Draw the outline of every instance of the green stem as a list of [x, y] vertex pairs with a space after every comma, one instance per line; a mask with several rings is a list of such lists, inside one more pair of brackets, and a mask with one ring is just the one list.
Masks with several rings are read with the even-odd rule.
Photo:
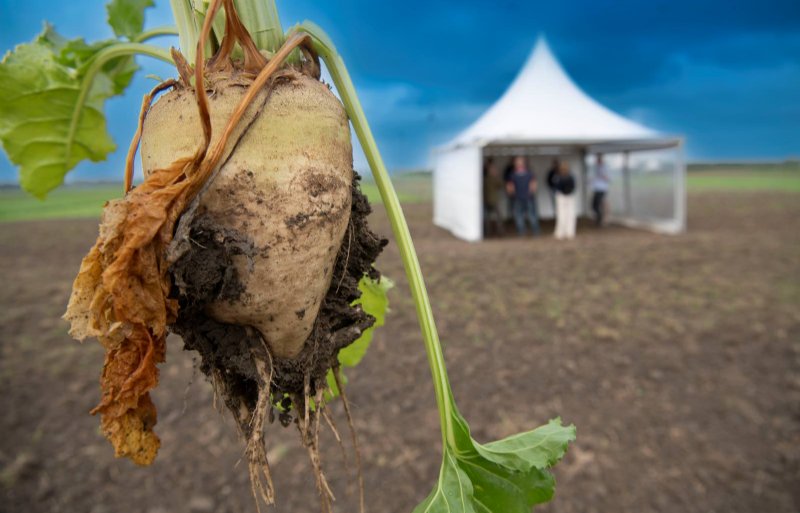
[[69, 162], [72, 148], [82, 112], [97, 73], [110, 61], [117, 58], [139, 54], [155, 58], [172, 64], [173, 60], [168, 50], [151, 45], [139, 43], [121, 43], [106, 48], [98, 52], [87, 68], [81, 83], [81, 87], [72, 116], [66, 140], [66, 152], [65, 161]]
[[[206, 57], [209, 58], [215, 54], [225, 34], [225, 28], [224, 7], [221, 7], [217, 12], [211, 26], [211, 34], [206, 43], [205, 52]], [[193, 16], [198, 27], [202, 28], [205, 18], [210, 6], [210, 0], [195, 0], [193, 10]], [[195, 39], [194, 46], [196, 47], [197, 41]]]
[[[273, 53], [277, 51], [284, 42], [284, 36], [274, 0], [234, 0], [237, 11], [241, 20], [252, 36], [257, 48]], [[199, 31], [209, 5], [209, 0], [170, 0], [180, 42], [180, 49], [190, 62], [194, 62]], [[221, 9], [212, 25], [217, 44], [221, 41], [224, 34], [224, 16]], [[208, 56], [212, 55], [216, 49], [214, 42], [209, 39], [209, 46], [205, 49]], [[151, 36], [164, 35], [165, 33], [159, 33]], [[172, 31], [167, 33], [173, 34], [176, 32]]]
[[456, 447], [452, 419], [454, 405], [443, 354], [419, 262], [402, 208], [388, 174], [344, 63], [327, 34], [321, 28], [310, 22], [306, 21], [296, 29], [311, 36], [313, 49], [325, 62], [347, 111], [370, 166], [389, 218], [406, 272], [415, 305], [432, 374], [439, 412], [443, 441], [452, 448]]
[[284, 41], [283, 32], [274, 0], [233, 0], [239, 16], [259, 49], [274, 53], [280, 48]]
[[179, 39], [179, 46], [181, 51], [188, 61], [193, 63], [195, 59], [197, 42], [199, 38], [199, 30], [195, 20], [194, 10], [192, 6], [191, 0], [170, 0], [170, 3], [177, 28]]
[[141, 43], [153, 38], [163, 36], [175, 35], [179, 35], [178, 29], [173, 26], [162, 26], [164, 27], [159, 27], [145, 31], [140, 34], [131, 40], [132, 42]]

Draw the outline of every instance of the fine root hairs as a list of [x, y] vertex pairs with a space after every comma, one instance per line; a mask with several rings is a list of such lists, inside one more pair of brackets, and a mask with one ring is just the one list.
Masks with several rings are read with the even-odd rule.
[[[227, 398], [226, 403], [234, 416], [238, 430], [246, 443], [245, 453], [248, 461], [248, 468], [251, 488], [256, 504], [257, 511], [261, 513], [260, 500], [269, 505], [275, 504], [274, 487], [269, 464], [264, 434], [265, 425], [271, 410], [270, 400], [271, 392], [272, 371], [273, 367], [268, 353], [268, 360], [253, 352], [252, 359], [260, 379], [258, 399], [255, 407], [251, 410], [242, 398], [234, 396], [227, 388], [226, 381], [219, 371], [215, 371], [212, 376], [212, 383], [215, 399], [219, 394]], [[235, 404], [230, 403], [235, 400]]]
[[269, 352], [265, 351], [270, 362], [253, 353], [253, 361], [259, 376], [262, 382], [259, 387], [258, 400], [255, 408], [250, 417], [249, 430], [246, 451], [248, 458], [249, 475], [251, 484], [251, 489], [255, 499], [257, 508], [260, 512], [258, 501], [260, 496], [268, 506], [274, 503], [274, 490], [264, 437], [264, 428], [271, 409], [270, 397], [273, 366]]
[[[303, 416], [298, 415], [297, 422], [303, 444], [307, 450], [316, 482], [320, 501], [320, 512], [325, 513], [333, 513], [332, 503], [336, 500], [323, 472], [319, 447], [320, 413], [324, 407], [323, 390], [318, 390], [315, 396], [311, 397], [310, 375], [306, 374], [304, 381], [304, 396], [295, 401], [295, 406], [302, 401], [303, 407]], [[311, 406], [313, 403], [313, 411]]]
[[337, 365], [332, 371], [339, 394], [342, 400], [355, 454], [357, 477], [359, 492], [359, 513], [365, 513], [364, 483], [360, 448], [347, 397], [342, 383], [340, 366]]
[[[261, 500], [268, 506], [275, 504], [275, 494], [265, 437], [265, 427], [273, 410], [272, 385], [274, 366], [270, 352], [265, 348], [251, 348], [251, 357], [258, 375], [258, 397], [255, 405], [249, 404], [240, 396], [232, 395], [223, 376], [216, 370], [212, 375], [212, 383], [215, 393], [227, 398], [226, 403], [234, 415], [241, 436], [245, 439], [249, 476], [257, 511], [261, 513]], [[340, 447], [345, 466], [349, 470], [348, 460], [342, 437], [337, 427], [333, 416], [324, 398], [325, 388], [320, 386], [312, 397], [311, 392], [311, 376], [307, 373], [304, 379], [304, 393], [292, 397], [296, 424], [300, 434], [301, 442], [306, 449], [315, 479], [319, 497], [321, 513], [333, 513], [334, 494], [324, 473], [320, 451], [320, 427], [323, 420], [330, 428]], [[343, 389], [339, 366], [332, 370], [341, 397], [354, 450], [359, 494], [359, 512], [364, 513], [364, 485], [360, 450], [349, 403]]]
[[323, 405], [320, 412], [323, 418], [333, 434], [340, 449], [345, 468], [349, 473], [349, 463], [346, 450], [334, 419], [328, 409], [327, 405]]
[[[320, 420], [322, 418], [331, 430], [341, 450], [345, 468], [349, 470], [349, 463], [343, 440], [327, 403], [324, 398], [324, 389], [319, 389], [313, 398], [310, 394], [310, 376], [307, 375], [304, 382], [305, 393], [302, 399], [302, 415], [298, 412], [297, 423], [301, 436], [302, 443], [307, 449], [315, 478], [320, 498], [320, 508], [323, 513], [332, 513], [332, 504], [335, 498], [323, 472], [319, 446]], [[343, 389], [339, 365], [331, 369], [343, 404], [353, 447], [355, 454], [356, 468], [359, 496], [359, 513], [365, 513], [364, 483], [360, 448], [350, 409], [349, 402]], [[299, 405], [301, 401], [295, 399], [295, 406]]]

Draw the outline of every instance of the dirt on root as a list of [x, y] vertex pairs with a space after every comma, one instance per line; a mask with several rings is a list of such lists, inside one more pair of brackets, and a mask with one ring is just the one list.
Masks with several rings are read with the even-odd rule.
[[[312, 397], [325, 386], [327, 371], [336, 366], [338, 352], [358, 338], [363, 332], [374, 324], [374, 318], [352, 303], [362, 295], [357, 285], [364, 275], [378, 280], [380, 274], [373, 264], [388, 241], [379, 237], [370, 230], [366, 220], [372, 209], [358, 186], [360, 178], [356, 174], [353, 182], [350, 220], [335, 262], [330, 286], [322, 303], [311, 333], [300, 353], [291, 359], [273, 357], [259, 332], [251, 327], [220, 322], [207, 315], [207, 304], [219, 300], [236, 300], [246, 292], [233, 265], [233, 256], [253, 257], [253, 244], [245, 236], [217, 226], [200, 211], [191, 223], [189, 234], [190, 248], [169, 268], [174, 284], [173, 296], [179, 300], [180, 308], [178, 321], [170, 328], [183, 339], [185, 349], [198, 352], [200, 356], [200, 370], [210, 378], [221, 380], [218, 390], [226, 404], [240, 422], [243, 432], [248, 434], [252, 418], [238, 416], [243, 405], [250, 413], [256, 409], [260, 389], [268, 385], [279, 409], [278, 416], [284, 426], [290, 424], [292, 410], [302, 412], [304, 404], [292, 404], [308, 394]], [[257, 364], [258, 360], [271, 363], [271, 383], [264, 383]]]
[[[578, 426], [578, 440], [555, 472], [559, 484], [554, 501], [537, 511], [556, 513], [794, 513], [800, 509], [800, 240], [800, 195], [791, 193], [706, 192], [689, 195], [689, 232], [673, 237], [613, 227], [601, 230], [581, 226], [574, 242], [556, 242], [551, 237], [496, 240], [467, 244], [432, 226], [430, 205], [404, 205], [431, 297], [456, 398], [477, 440], [484, 442], [537, 426], [556, 414]], [[197, 353], [184, 351], [180, 337], [170, 337], [159, 388], [152, 394], [160, 414], [156, 431], [163, 441], [156, 463], [146, 469], [116, 458], [88, 412], [96, 403], [103, 350], [95, 341], [79, 344], [69, 338], [61, 318], [78, 264], [97, 235], [97, 220], [0, 223], [0, 498], [0, 511], [103, 513], [237, 513], [255, 511], [247, 473], [242, 471], [242, 444], [228, 412], [215, 413], [212, 387], [198, 369]], [[398, 282], [390, 294], [391, 310], [360, 367], [348, 371], [348, 391], [363, 453], [368, 512], [407, 513], [429, 493], [440, 468], [438, 417], [420, 333], [396, 245], [391, 243], [377, 262], [383, 274]], [[316, 513], [320, 508], [306, 452], [295, 434], [277, 424], [267, 427], [268, 450], [274, 474], [278, 512]], [[358, 511], [335, 439], [326, 431], [321, 444], [323, 465], [343, 469], [328, 475], [339, 513]], [[386, 216], [377, 207], [369, 222], [377, 234], [391, 234]], [[333, 403], [334, 417], [344, 419], [340, 403]]]

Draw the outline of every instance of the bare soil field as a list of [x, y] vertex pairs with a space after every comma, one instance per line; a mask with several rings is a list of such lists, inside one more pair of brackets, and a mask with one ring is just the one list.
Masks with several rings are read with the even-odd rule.
[[[540, 511], [564, 513], [637, 513], [658, 512], [791, 513], [800, 510], [800, 194], [775, 192], [700, 193], [690, 195], [688, 234], [672, 237], [618, 228], [580, 230], [575, 242], [560, 243], [549, 238], [492, 240], [479, 244], [463, 243], [431, 225], [431, 207], [419, 204], [406, 207], [436, 313], [456, 397], [478, 440], [496, 439], [540, 424], [557, 415], [578, 427], [578, 440], [555, 473], [559, 482], [555, 500]], [[196, 368], [196, 355], [183, 351], [180, 339], [173, 337], [154, 400], [160, 413], [157, 429], [164, 445], [151, 468], [139, 468], [126, 460], [116, 460], [89, 411], [99, 399], [98, 378], [104, 353], [96, 342], [72, 342], [61, 318], [80, 260], [96, 236], [96, 220], [6, 222], [0, 229], [0, 512], [133, 513], [252, 512], [255, 508], [234, 423], [213, 406], [212, 389]], [[407, 513], [428, 494], [439, 471], [438, 422], [427, 362], [396, 247], [390, 244], [378, 264], [398, 284], [391, 294], [391, 312], [361, 366], [349, 372], [349, 393], [362, 446], [368, 512]], [[318, 512], [314, 480], [296, 429], [275, 424], [267, 431], [278, 502], [275, 512]], [[329, 432], [324, 437], [323, 464], [336, 492], [338, 512], [356, 512], [357, 500], [338, 447]], [[380, 211], [372, 216], [378, 233], [391, 235], [385, 216]], [[339, 403], [334, 408], [342, 429], [345, 418]]]

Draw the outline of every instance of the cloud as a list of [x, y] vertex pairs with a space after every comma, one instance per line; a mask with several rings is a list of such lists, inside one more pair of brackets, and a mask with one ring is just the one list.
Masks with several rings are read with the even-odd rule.
[[702, 59], [695, 60], [685, 56], [677, 56], [672, 59], [677, 72], [663, 83], [653, 83], [615, 95], [604, 95], [600, 98], [611, 106], [665, 132], [686, 134], [687, 138], [687, 150], [690, 158], [738, 158], [749, 159], [783, 157], [800, 154], [800, 97], [796, 88], [800, 81], [800, 63], [778, 63], [768, 68], [736, 69]]
[[364, 108], [385, 158], [391, 167], [408, 168], [430, 167], [430, 155], [433, 148], [445, 143], [478, 117], [489, 105], [485, 103], [463, 101], [455, 98], [448, 101], [433, 100], [420, 89], [407, 83], [391, 83], [361, 88], [359, 92]]

